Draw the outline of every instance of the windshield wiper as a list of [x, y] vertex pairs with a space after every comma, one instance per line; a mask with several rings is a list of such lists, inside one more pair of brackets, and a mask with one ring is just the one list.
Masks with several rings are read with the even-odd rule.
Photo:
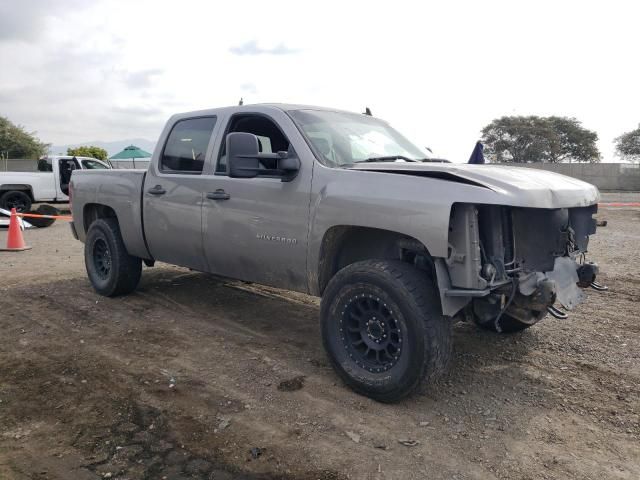
[[368, 162], [385, 162], [399, 160], [403, 160], [409, 162], [417, 162], [418, 160], [413, 159], [400, 155], [393, 155], [389, 156], [372, 157], [362, 160], [355, 163]]

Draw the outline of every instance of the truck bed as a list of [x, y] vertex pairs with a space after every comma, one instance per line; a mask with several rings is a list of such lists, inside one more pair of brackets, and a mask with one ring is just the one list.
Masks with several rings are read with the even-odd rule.
[[71, 183], [72, 193], [71, 207], [75, 229], [79, 239], [84, 242], [89, 223], [86, 218], [90, 213], [91, 209], [104, 205], [113, 209], [118, 219], [126, 249], [132, 255], [144, 258], [151, 258], [146, 245], [142, 223], [142, 203], [141, 199], [146, 171], [124, 169], [122, 170], [76, 170], [73, 174]]
[[0, 172], [0, 191], [9, 190], [11, 186], [22, 185], [26, 185], [30, 187], [30, 191], [33, 196], [33, 201], [51, 201], [56, 199], [56, 195], [55, 178], [53, 172], [3, 172]]

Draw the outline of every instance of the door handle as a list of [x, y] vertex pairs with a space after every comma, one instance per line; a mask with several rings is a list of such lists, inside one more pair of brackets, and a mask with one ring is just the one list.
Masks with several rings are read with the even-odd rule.
[[166, 190], [163, 189], [161, 185], [157, 185], [148, 190], [148, 193], [154, 195], [162, 195], [166, 193]]
[[223, 189], [218, 189], [214, 192], [208, 192], [206, 195], [207, 198], [213, 200], [226, 200], [230, 199], [230, 194], [226, 193]]

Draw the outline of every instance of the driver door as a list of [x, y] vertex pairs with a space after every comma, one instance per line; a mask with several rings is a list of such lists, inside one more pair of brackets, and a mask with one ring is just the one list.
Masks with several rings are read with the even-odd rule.
[[268, 115], [260, 112], [236, 114], [229, 119], [215, 151], [219, 152], [214, 170], [205, 181], [207, 188], [203, 202], [203, 221], [204, 249], [210, 271], [228, 277], [299, 291], [307, 292], [306, 256], [313, 161], [300, 158], [302, 165], [297, 177], [289, 182], [284, 182], [279, 178], [230, 178], [227, 173], [226, 162], [226, 133], [242, 131], [258, 135], [263, 152], [286, 150], [292, 145], [292, 154], [308, 149], [303, 139], [289, 118], [278, 109]]

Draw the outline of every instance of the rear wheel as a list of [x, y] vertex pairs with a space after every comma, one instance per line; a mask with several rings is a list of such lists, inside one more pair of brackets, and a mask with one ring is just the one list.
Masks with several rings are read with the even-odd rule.
[[141, 276], [142, 263], [140, 258], [129, 255], [124, 245], [116, 218], [106, 218], [94, 221], [90, 226], [85, 243], [85, 263], [88, 275], [94, 289], [100, 294], [106, 296], [115, 296], [130, 293], [137, 287]]
[[452, 343], [451, 322], [442, 316], [436, 288], [425, 272], [400, 261], [367, 260], [355, 263], [344, 268], [331, 279], [322, 297], [321, 310], [321, 325], [324, 346], [337, 373], [353, 390], [379, 401], [388, 402], [396, 401], [413, 392], [421, 383], [433, 380], [446, 369], [450, 358]]
[[21, 213], [25, 213], [29, 211], [32, 205], [31, 197], [25, 192], [15, 190], [17, 191], [8, 191], [4, 193], [0, 196], [0, 205], [3, 209], [8, 210], [15, 208], [17, 212]]

